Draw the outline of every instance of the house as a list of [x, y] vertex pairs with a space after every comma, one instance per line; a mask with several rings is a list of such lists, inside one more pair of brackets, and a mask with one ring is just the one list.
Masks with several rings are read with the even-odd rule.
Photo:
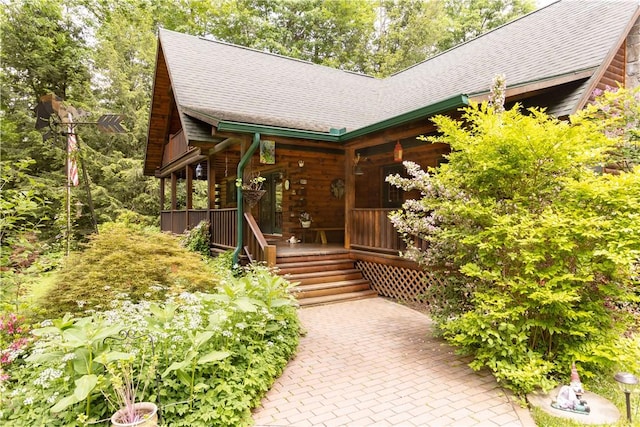
[[[594, 89], [619, 84], [631, 87], [640, 84], [640, 10], [638, 0], [560, 0], [385, 79], [378, 79], [230, 44], [169, 31], [160, 30], [144, 173], [160, 179], [161, 229], [179, 234], [206, 219], [211, 222], [212, 250], [234, 250], [235, 259], [244, 256], [278, 266], [304, 285], [301, 295], [320, 303], [327, 293], [342, 293], [346, 297], [361, 297], [376, 293], [399, 298], [411, 298], [423, 292], [430, 275], [397, 255], [404, 246], [386, 215], [413, 194], [405, 194], [385, 182], [386, 175], [403, 171], [399, 159], [415, 161], [423, 167], [436, 166], [449, 147], [420, 143], [415, 137], [435, 132], [429, 118], [438, 114], [454, 115], [472, 100], [486, 100], [493, 76], [505, 73], [507, 82], [506, 102], [541, 107], [561, 119], [585, 106]], [[238, 176], [246, 183], [258, 174], [263, 178], [264, 195], [255, 205], [243, 200], [247, 194], [236, 186]], [[312, 216], [311, 228], [303, 228], [298, 218], [303, 211]]]

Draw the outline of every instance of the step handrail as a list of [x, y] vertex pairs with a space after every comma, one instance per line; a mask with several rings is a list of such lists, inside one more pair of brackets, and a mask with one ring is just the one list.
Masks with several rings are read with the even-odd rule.
[[268, 244], [262, 232], [254, 218], [250, 212], [245, 212], [244, 217], [248, 227], [247, 245], [252, 258], [260, 262], [265, 262], [268, 267], [274, 267], [276, 264], [276, 246]]

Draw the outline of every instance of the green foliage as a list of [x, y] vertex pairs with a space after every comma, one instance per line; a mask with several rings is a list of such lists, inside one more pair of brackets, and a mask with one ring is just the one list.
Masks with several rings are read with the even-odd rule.
[[[30, 350], [30, 355], [11, 371], [13, 380], [1, 395], [0, 423], [9, 426], [32, 425], [73, 426], [106, 418], [118, 409], [108, 403], [117, 401], [113, 392], [123, 371], [117, 369], [117, 361], [126, 361], [133, 370], [133, 383], [147, 383], [146, 393], [137, 395], [136, 399], [159, 403], [165, 424], [175, 426], [235, 426], [251, 424], [251, 408], [255, 407], [294, 353], [298, 343], [299, 327], [294, 299], [288, 293], [289, 282], [258, 267], [241, 279], [235, 279], [229, 274], [217, 292], [173, 295], [165, 302], [116, 302], [110, 310], [79, 319], [66, 318], [53, 320], [34, 332], [39, 339]], [[126, 341], [117, 340], [118, 332], [126, 328], [129, 337]], [[154, 382], [155, 372], [162, 376], [158, 388]], [[155, 371], [147, 371], [150, 365]]]
[[182, 240], [182, 245], [191, 251], [201, 254], [205, 257], [211, 257], [210, 242], [210, 221], [202, 221], [195, 227], [188, 231], [187, 235]]
[[640, 170], [618, 175], [597, 175], [591, 169], [602, 161], [616, 141], [605, 137], [597, 121], [574, 119], [572, 123], [559, 122], [534, 109], [523, 115], [517, 107], [499, 114], [486, 105], [474, 105], [463, 110], [464, 124], [447, 117], [439, 117], [434, 120], [443, 135], [429, 140], [449, 144], [452, 150], [447, 163], [427, 174], [414, 164], [405, 162], [412, 179], [394, 178], [390, 181], [408, 190], [415, 189], [422, 191], [423, 199], [406, 202], [403, 210], [394, 213], [391, 219], [410, 245], [416, 235], [430, 244], [425, 252], [411, 246], [405, 255], [436, 271], [445, 286], [429, 292], [432, 313], [444, 337], [474, 358], [473, 369], [490, 368], [498, 379], [521, 394], [539, 386], [545, 388], [575, 360], [587, 379], [596, 371], [611, 368], [623, 358], [615, 343], [630, 324], [628, 307], [638, 301], [637, 263], [640, 255]]
[[97, 309], [105, 309], [105, 303], [117, 299], [128, 298], [135, 302], [145, 299], [163, 299], [167, 291], [178, 292], [182, 290], [209, 290], [216, 286], [216, 277], [210, 273], [198, 255], [181, 248], [177, 238], [138, 226], [109, 223], [101, 227], [100, 234], [91, 236], [84, 250], [70, 255], [56, 279], [56, 285], [45, 298], [45, 305], [50, 314], [69, 312], [78, 313], [88, 308]]
[[640, 86], [630, 90], [621, 87], [604, 91], [596, 90], [593, 101], [577, 114], [576, 120], [584, 120], [598, 123], [603, 129], [607, 136], [617, 141], [615, 149], [611, 151], [604, 165], [609, 168], [620, 170], [629, 171], [640, 164]]

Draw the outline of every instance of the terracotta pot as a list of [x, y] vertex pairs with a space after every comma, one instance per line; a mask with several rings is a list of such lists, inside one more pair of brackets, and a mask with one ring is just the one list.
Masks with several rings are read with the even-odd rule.
[[301, 221], [302, 228], [309, 228], [311, 225], [311, 221]]
[[111, 422], [112, 426], [123, 427], [157, 427], [158, 423], [157, 407], [155, 404], [148, 402], [140, 402], [133, 405], [136, 410], [143, 418], [137, 421], [131, 422], [124, 422], [120, 420], [125, 415], [125, 409], [118, 410], [111, 418]]

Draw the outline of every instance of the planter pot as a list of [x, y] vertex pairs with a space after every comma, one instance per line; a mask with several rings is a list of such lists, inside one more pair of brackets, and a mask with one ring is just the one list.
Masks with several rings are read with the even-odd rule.
[[301, 224], [302, 228], [309, 228], [311, 225], [311, 221], [301, 221]]
[[128, 422], [120, 421], [125, 414], [125, 409], [118, 410], [111, 418], [111, 425], [119, 427], [157, 427], [158, 421], [157, 407], [154, 403], [146, 402], [134, 403], [134, 407], [141, 418], [139, 421]]

